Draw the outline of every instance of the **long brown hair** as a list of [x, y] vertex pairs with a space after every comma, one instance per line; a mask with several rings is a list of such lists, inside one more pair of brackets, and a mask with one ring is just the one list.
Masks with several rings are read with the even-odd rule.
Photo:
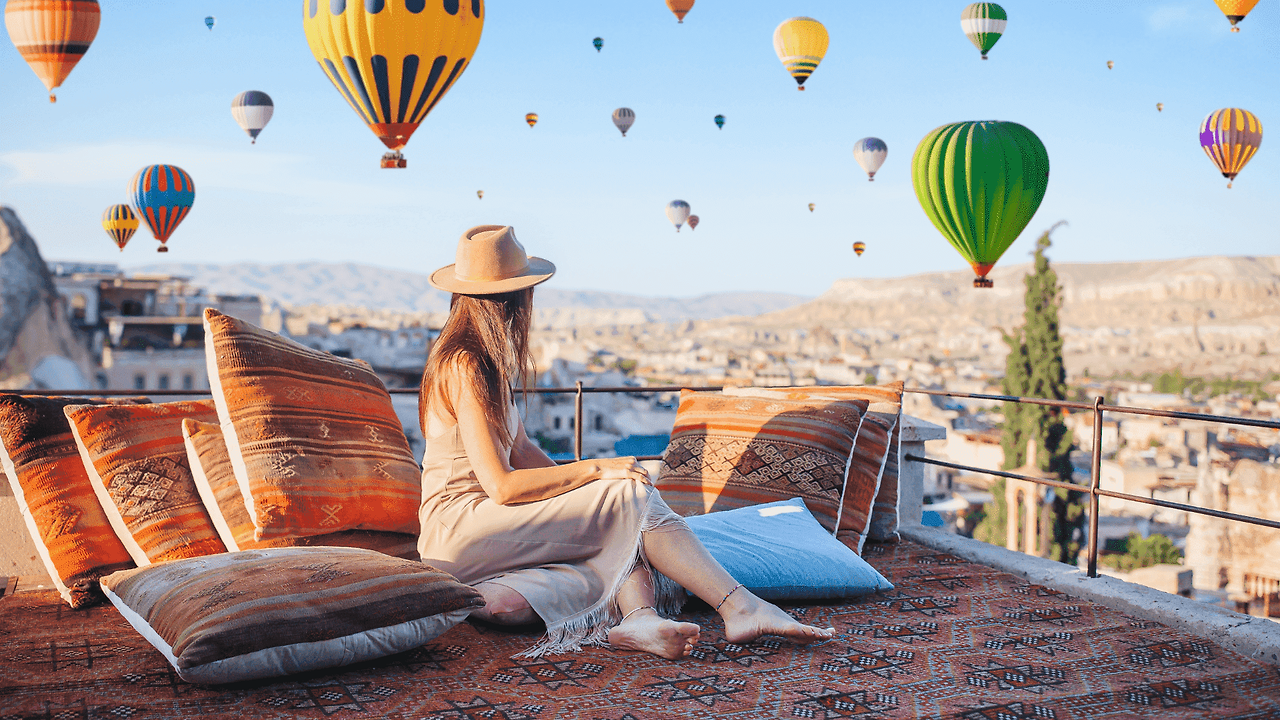
[[533, 289], [528, 288], [512, 292], [489, 295], [466, 295], [453, 293], [450, 314], [426, 362], [419, 397], [419, 412], [423, 435], [427, 438], [427, 406], [432, 395], [440, 400], [445, 411], [456, 418], [450, 390], [445, 385], [446, 378], [451, 377], [470, 384], [481, 402], [488, 424], [499, 429], [499, 437], [508, 444], [513, 441], [507, 423], [513, 388], [534, 370], [528, 343], [531, 320]]

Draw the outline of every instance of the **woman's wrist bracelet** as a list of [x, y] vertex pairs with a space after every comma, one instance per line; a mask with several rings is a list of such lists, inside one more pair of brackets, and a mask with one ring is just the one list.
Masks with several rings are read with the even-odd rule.
[[739, 583], [733, 587], [715, 607], [715, 611], [719, 611], [722, 606], [726, 603], [730, 596], [734, 594], [737, 590], [744, 586], [740, 583]]

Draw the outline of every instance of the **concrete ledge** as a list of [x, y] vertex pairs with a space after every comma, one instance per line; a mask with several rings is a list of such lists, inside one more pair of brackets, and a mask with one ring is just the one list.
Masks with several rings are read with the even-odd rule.
[[905, 525], [899, 529], [903, 537], [919, 544], [1024, 578], [1031, 582], [1150, 621], [1155, 621], [1204, 638], [1256, 660], [1280, 667], [1280, 624], [1266, 619], [1253, 617], [1109, 577], [1090, 578], [1081, 570], [1043, 558], [1035, 557], [936, 529], [915, 525]]

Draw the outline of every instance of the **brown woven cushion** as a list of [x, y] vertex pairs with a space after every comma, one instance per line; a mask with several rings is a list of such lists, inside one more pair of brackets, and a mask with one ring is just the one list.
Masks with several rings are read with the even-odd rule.
[[[805, 401], [726, 396], [719, 393], [684, 392], [681, 399], [670, 443], [666, 449], [656, 485], [671, 508], [683, 516], [694, 515], [802, 497], [813, 516], [831, 533], [846, 523], [864, 533], [874, 494], [874, 488], [846, 486], [847, 471], [854, 455], [855, 442], [867, 405], [866, 401]], [[849, 499], [842, 508], [842, 498], [851, 492], [858, 497]]]
[[178, 402], [132, 405], [71, 405], [64, 409], [97, 498], [118, 538], [138, 565], [225, 552], [194, 485], [181, 432], [182, 419], [217, 420], [212, 400], [193, 402]]
[[208, 308], [205, 314], [206, 352], [210, 381], [226, 446], [238, 483], [249, 502], [248, 509], [258, 540], [321, 535], [353, 529], [416, 533], [418, 529], [419, 471], [385, 387], [367, 363], [337, 357], [302, 345]]
[[254, 527], [249, 517], [244, 498], [234, 474], [220, 427], [187, 419], [183, 423], [182, 428], [189, 462], [196, 487], [217, 532], [228, 550], [232, 551], [271, 547], [302, 546], [333, 546], [363, 548], [398, 557], [415, 560], [419, 557], [416, 546], [417, 534], [356, 530], [304, 537], [286, 537], [260, 541], [255, 540]]
[[81, 398], [24, 396], [0, 394], [0, 458], [29, 533], [59, 593], [74, 609], [94, 604], [103, 598], [96, 582], [100, 576], [135, 565], [128, 552], [115, 533], [97, 498], [81, 458], [64, 411], [65, 406], [84, 403], [135, 402], [139, 399], [100, 401]]
[[190, 559], [115, 573], [100, 581], [111, 601], [132, 626], [165, 655], [181, 678], [194, 683], [225, 683], [345, 665], [408, 650], [424, 644], [462, 620], [471, 610], [484, 606], [480, 592], [429, 566], [360, 549], [320, 547], [259, 549]]

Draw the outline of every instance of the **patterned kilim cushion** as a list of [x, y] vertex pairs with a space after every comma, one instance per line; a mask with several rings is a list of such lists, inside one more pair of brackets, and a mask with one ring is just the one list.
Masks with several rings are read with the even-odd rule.
[[0, 457], [21, 514], [42, 560], [61, 596], [75, 609], [94, 604], [102, 599], [97, 580], [100, 576], [134, 565], [130, 555], [113, 530], [94, 492], [63, 410], [65, 406], [90, 402], [83, 398], [27, 397], [0, 394]]
[[[670, 442], [665, 453], [656, 485], [673, 511], [688, 516], [801, 497], [818, 521], [831, 533], [846, 520], [864, 533], [876, 488], [845, 485], [855, 448], [855, 442], [867, 405], [866, 401], [805, 401], [726, 396], [719, 393], [684, 392], [682, 396]], [[853, 492], [858, 499], [847, 498], [842, 509], [841, 497]], [[854, 518], [848, 508], [857, 505]]]
[[317, 547], [259, 549], [183, 560], [115, 573], [100, 581], [110, 600], [132, 626], [163, 654], [183, 680], [197, 684], [223, 683], [283, 675], [355, 663], [419, 647], [455, 625], [485, 603], [478, 591], [427, 565], [354, 548]]
[[417, 534], [354, 530], [304, 537], [286, 537], [260, 541], [255, 540], [255, 530], [233, 470], [220, 426], [198, 422], [188, 419], [182, 425], [188, 460], [197, 490], [224, 545], [231, 551], [273, 547], [298, 546], [338, 546], [371, 549], [393, 556], [416, 560], [419, 556], [416, 547]]
[[[866, 538], [875, 541], [896, 541], [899, 537], [897, 532], [899, 524], [898, 505], [899, 470], [901, 450], [901, 407], [904, 382], [899, 381], [883, 385], [869, 386], [832, 386], [770, 389], [752, 388], [730, 388], [725, 390], [726, 394], [768, 397], [783, 397], [803, 400], [821, 397], [835, 399], [860, 399], [870, 403], [868, 417], [872, 422], [865, 423], [858, 439], [858, 455], [866, 457], [866, 461], [854, 467], [863, 469], [863, 482], [867, 481], [865, 473], [875, 466], [877, 493]], [[887, 428], [889, 432], [887, 444], [880, 436]], [[850, 529], [842, 528], [842, 533]]]
[[259, 540], [320, 535], [348, 529], [418, 532], [419, 470], [385, 387], [367, 363], [337, 357], [302, 345], [208, 308], [205, 313], [206, 353], [210, 381], [227, 449]]
[[219, 539], [193, 482], [181, 431], [183, 419], [217, 420], [212, 400], [193, 402], [177, 402], [134, 405], [70, 405], [64, 410], [97, 498], [118, 538], [138, 565], [224, 552], [226, 548]]

